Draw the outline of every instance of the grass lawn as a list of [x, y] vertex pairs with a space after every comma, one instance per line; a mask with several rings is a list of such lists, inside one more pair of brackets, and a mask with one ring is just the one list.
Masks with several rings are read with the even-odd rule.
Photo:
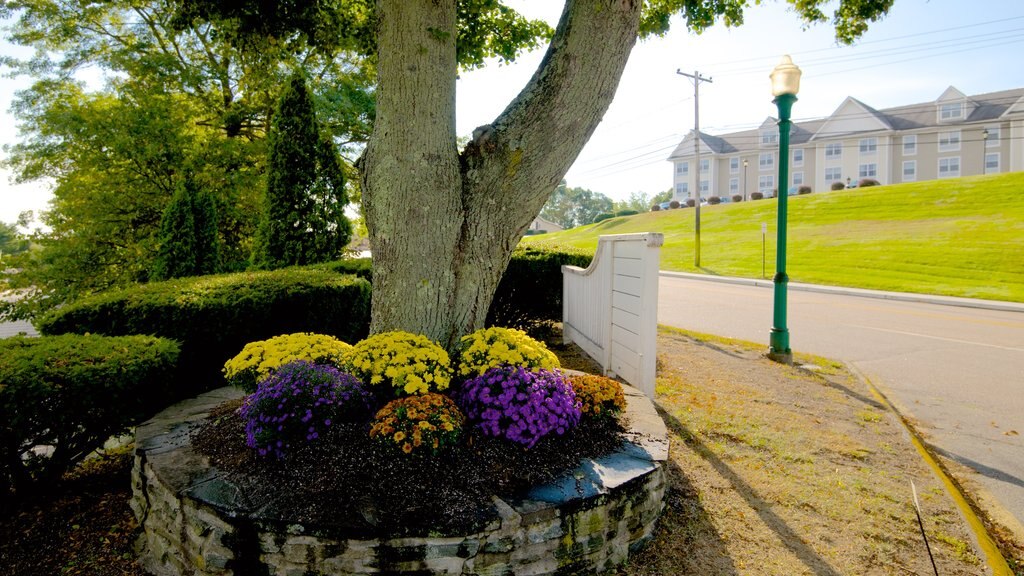
[[[1024, 302], [1024, 172], [836, 191], [789, 197], [789, 233], [787, 270], [792, 282], [799, 282]], [[694, 209], [653, 212], [618, 218], [562, 232], [525, 238], [529, 245], [566, 245], [593, 251], [599, 235], [642, 232], [661, 232], [666, 236], [660, 259], [663, 270], [758, 278], [762, 276], [762, 223], [767, 224], [765, 268], [768, 279], [774, 274], [776, 221], [776, 201], [765, 200], [701, 207], [701, 269], [694, 268]]]

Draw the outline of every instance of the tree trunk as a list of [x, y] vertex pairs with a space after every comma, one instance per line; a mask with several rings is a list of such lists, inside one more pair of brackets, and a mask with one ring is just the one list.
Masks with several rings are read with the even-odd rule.
[[359, 166], [363, 176], [364, 206], [373, 251], [374, 279], [371, 332], [399, 329], [422, 333], [451, 348], [462, 335], [482, 326], [498, 283], [519, 240], [582, 149], [611, 102], [637, 34], [641, 0], [568, 0], [548, 52], [531, 81], [493, 124], [479, 127], [460, 157], [455, 143], [456, 0], [377, 0], [379, 69], [375, 128]]

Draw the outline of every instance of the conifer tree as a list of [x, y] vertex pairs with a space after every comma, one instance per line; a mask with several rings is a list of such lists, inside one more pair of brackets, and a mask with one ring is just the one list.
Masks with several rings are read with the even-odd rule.
[[288, 81], [281, 97], [268, 134], [268, 157], [267, 186], [262, 217], [254, 251], [254, 264], [263, 269], [327, 261], [338, 257], [350, 238], [351, 226], [343, 213], [347, 200], [340, 156], [328, 138], [321, 135], [315, 116], [312, 96], [301, 73], [296, 73]]
[[162, 215], [160, 228], [158, 253], [151, 270], [151, 279], [158, 280], [214, 273], [218, 271], [219, 249], [216, 206], [212, 195], [199, 189], [191, 175], [186, 175], [178, 186], [172, 199]]

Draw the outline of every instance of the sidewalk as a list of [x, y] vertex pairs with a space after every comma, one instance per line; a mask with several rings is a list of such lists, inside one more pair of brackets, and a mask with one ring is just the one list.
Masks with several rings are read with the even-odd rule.
[[[926, 303], [940, 305], [1017, 312], [1024, 313], [1024, 303], [954, 297], [901, 292], [895, 292], [790, 282], [788, 286], [788, 290], [826, 293], [889, 300]], [[687, 279], [770, 288], [774, 286], [773, 280], [754, 279], [668, 271], [658, 271], [661, 276], [682, 278]]]

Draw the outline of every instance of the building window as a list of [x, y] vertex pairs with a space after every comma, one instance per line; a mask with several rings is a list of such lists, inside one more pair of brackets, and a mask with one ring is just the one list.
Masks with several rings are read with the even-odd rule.
[[701, 180], [700, 183], [700, 193], [704, 193], [708, 192], [709, 188], [709, 181], [707, 180]]
[[861, 155], [868, 154], [873, 154], [877, 152], [877, 138], [866, 138], [859, 141], [859, 150]]
[[986, 144], [986, 147], [998, 147], [1000, 144], [1000, 127], [987, 127], [986, 129], [988, 133], [987, 139], [985, 140]]
[[739, 172], [740, 160], [739, 156], [730, 158], [729, 170], [731, 174], [735, 174]]
[[946, 121], [959, 119], [963, 117], [963, 103], [948, 103], [940, 105], [940, 120]]
[[905, 161], [902, 163], [903, 173], [903, 181], [909, 182], [916, 180], [916, 161]]
[[759, 180], [758, 187], [759, 191], [766, 195], [771, 195], [774, 188], [774, 175], [760, 175]]
[[709, 171], [710, 167], [710, 160], [708, 159], [701, 159], [700, 164], [700, 172], [702, 173], [706, 173]]
[[778, 133], [775, 129], [771, 131], [765, 131], [761, 132], [761, 147], [770, 146], [774, 146], [778, 144]]
[[792, 182], [793, 186], [797, 186], [798, 187], [804, 184], [804, 172], [794, 172], [792, 178]]
[[680, 196], [688, 194], [688, 183], [685, 182], [681, 183], [676, 183], [676, 196]]
[[842, 155], [842, 143], [832, 143], [825, 146], [825, 159], [840, 159]]
[[951, 131], [949, 132], [940, 132], [938, 138], [938, 148], [940, 152], [952, 151], [956, 151], [960, 150], [960, 131]]
[[799, 148], [793, 150], [793, 167], [799, 167], [803, 166], [804, 160], [804, 150]]
[[831, 168], [825, 168], [825, 181], [828, 182], [841, 181], [841, 168], [837, 167], [833, 167]]
[[765, 153], [761, 153], [759, 156], [759, 165], [761, 170], [768, 170], [774, 168], [774, 154], [770, 152]]
[[730, 194], [734, 194], [738, 193], [739, 189], [739, 180], [736, 178], [731, 178], [729, 181], [729, 188]]
[[947, 177], [960, 177], [960, 157], [951, 157], [949, 158], [940, 158], [938, 162], [938, 175], [940, 178]]
[[859, 165], [859, 178], [873, 178], [877, 176], [877, 164], [873, 163]]
[[917, 149], [917, 135], [905, 135], [902, 140], [903, 144], [903, 155], [916, 155]]
[[987, 153], [985, 156], [985, 173], [998, 173], [999, 171], [1000, 156], [999, 153]]
[[689, 169], [689, 162], [677, 162], [675, 166], [676, 166], [676, 174], [678, 175], [687, 176]]

